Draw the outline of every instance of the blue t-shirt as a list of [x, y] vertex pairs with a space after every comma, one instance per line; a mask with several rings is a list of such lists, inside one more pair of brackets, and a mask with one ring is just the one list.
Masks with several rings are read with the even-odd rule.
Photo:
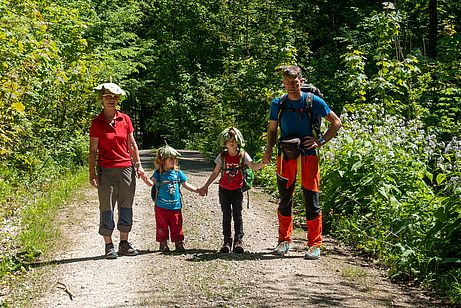
[[[297, 100], [290, 100], [287, 96], [285, 102], [285, 110], [283, 113], [279, 124], [281, 128], [281, 139], [299, 138], [301, 139], [307, 136], [313, 136], [312, 127], [306, 112], [302, 113], [289, 109], [302, 109], [304, 106], [304, 100], [307, 99], [307, 93], [302, 92], [302, 97]], [[330, 113], [330, 109], [323, 99], [316, 95], [312, 95], [312, 113], [314, 118], [319, 117], [325, 117]], [[278, 121], [278, 115], [281, 105], [281, 97], [276, 97], [271, 103], [269, 120]], [[315, 155], [315, 150], [312, 148], [312, 154]]]
[[156, 184], [159, 183], [158, 193], [157, 197], [156, 206], [166, 209], [175, 210], [180, 210], [182, 206], [179, 185], [187, 181], [187, 177], [182, 171], [170, 170], [165, 172], [160, 176], [159, 170], [155, 170], [152, 178], [156, 180]]

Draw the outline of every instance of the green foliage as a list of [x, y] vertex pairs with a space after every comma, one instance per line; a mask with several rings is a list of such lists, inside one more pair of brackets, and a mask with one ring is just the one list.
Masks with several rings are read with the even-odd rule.
[[[234, 125], [240, 128], [249, 142], [249, 151], [252, 152], [259, 148], [263, 142], [260, 137], [265, 130], [269, 101], [274, 95], [274, 84], [278, 85], [278, 79], [274, 74], [274, 69], [281, 64], [295, 61], [295, 55], [293, 46], [295, 30], [291, 28], [290, 10], [280, 7], [274, 0], [265, 3], [253, 2], [216, 2], [190, 1], [186, 3], [178, 3], [164, 0], [143, 5], [144, 17], [142, 27], [138, 32], [139, 59], [141, 70], [131, 75], [139, 91], [128, 97], [123, 107], [129, 112], [136, 113], [140, 117], [134, 121], [143, 128], [142, 144], [146, 146], [161, 144], [164, 138], [177, 147], [188, 146], [202, 149], [207, 152], [213, 152], [215, 147], [215, 139], [218, 133], [227, 126]], [[265, 28], [266, 32], [261, 32], [260, 28]]]
[[445, 30], [447, 34], [441, 41], [441, 51], [438, 56], [443, 59], [434, 64], [427, 64], [427, 73], [429, 77], [427, 79], [428, 86], [425, 90], [424, 96], [425, 100], [421, 100], [421, 105], [425, 107], [429, 111], [425, 115], [425, 121], [428, 127], [435, 128], [444, 140], [449, 140], [451, 136], [460, 136], [461, 110], [461, 90], [459, 81], [461, 74], [461, 57], [460, 53], [461, 47], [461, 35], [453, 32], [454, 25], [447, 22]]
[[[393, 114], [399, 114], [411, 119], [422, 117], [426, 127], [435, 129], [435, 133], [448, 141], [450, 137], [459, 133], [460, 114], [460, 91], [459, 87], [460, 65], [460, 35], [456, 33], [452, 17], [444, 20], [444, 34], [439, 40], [440, 49], [438, 53], [439, 61], [435, 62], [424, 55], [426, 46], [420, 46], [412, 49], [408, 47], [408, 37], [412, 21], [408, 19], [414, 14], [414, 7], [410, 10], [392, 9], [388, 2], [387, 8], [382, 12], [374, 11], [368, 16], [364, 16], [363, 21], [357, 25], [362, 31], [354, 30], [357, 36], [342, 36], [337, 39], [347, 44], [348, 52], [342, 55], [344, 69], [340, 70], [336, 76], [341, 82], [352, 98], [347, 100], [349, 110], [361, 109], [361, 103], [384, 103], [387, 111]], [[408, 6], [409, 1], [402, 6]]]
[[22, 224], [26, 228], [21, 234], [21, 241], [27, 251], [41, 251], [46, 252], [52, 240], [56, 238], [59, 226], [55, 223], [54, 218], [60, 206], [62, 206], [76, 188], [81, 187], [83, 183], [87, 183], [87, 172], [86, 168], [81, 168], [61, 177], [51, 178], [47, 185], [43, 187], [39, 198], [35, 198], [35, 201], [27, 206], [22, 213]]
[[459, 280], [459, 277], [461, 277], [461, 270], [458, 268], [459, 269], [455, 269], [448, 273], [448, 277], [452, 279], [445, 279], [443, 280], [441, 289], [449, 290], [448, 291], [448, 297], [452, 303], [461, 303], [461, 284]]
[[[390, 268], [390, 276], [396, 279], [435, 280], [440, 281], [449, 277], [448, 272], [461, 261], [459, 238], [461, 232], [459, 164], [459, 141], [455, 138], [447, 148], [444, 143], [438, 142], [435, 136], [424, 132], [422, 122], [418, 120], [407, 121], [403, 118], [386, 114], [385, 109], [371, 107], [354, 114], [342, 114], [344, 128], [341, 134], [327, 146], [328, 154], [322, 158], [322, 190], [325, 218], [325, 228], [334, 235], [384, 261]], [[432, 160], [438, 161], [439, 168], [435, 170], [431, 169]], [[451, 185], [443, 185], [448, 177]], [[447, 188], [442, 191], [438, 188], [443, 186]]]
[[[432, 195], [430, 190], [424, 181], [426, 167], [425, 160], [431, 153], [427, 145], [425, 137], [421, 135], [420, 124], [414, 121], [406, 125], [404, 119], [384, 114], [384, 109], [378, 110], [371, 109], [370, 111], [363, 110], [356, 119], [354, 114], [350, 120], [347, 114], [342, 115], [344, 126], [344, 131], [339, 138], [331, 143], [328, 148], [328, 154], [331, 159], [325, 158], [326, 162], [322, 164], [322, 190], [335, 192], [324, 197], [327, 205], [325, 211], [330, 213], [330, 208], [334, 210], [334, 215], [341, 217], [352, 215], [361, 220], [365, 224], [369, 224], [372, 229], [364, 228], [361, 233], [366, 232], [361, 236], [370, 236], [370, 232], [377, 232], [376, 236], [379, 241], [386, 241], [395, 234], [381, 230], [379, 226], [374, 226], [375, 223], [379, 224], [381, 218], [390, 217], [389, 213], [399, 213], [402, 207], [408, 208], [408, 204], [416, 200], [422, 203], [431, 199]], [[356, 238], [358, 245], [363, 238]]]
[[354, 50], [344, 54], [342, 58], [344, 66], [344, 70], [337, 75], [344, 83], [344, 89], [348, 91], [352, 100], [351, 104], [352, 103], [361, 103], [366, 101], [366, 95], [369, 81], [365, 73], [365, 58], [362, 52], [358, 50]]
[[[1, 31], [0, 37], [5, 44], [0, 45], [1, 62], [0, 111], [2, 122], [0, 129], [0, 163], [4, 168], [20, 171], [16, 173], [2, 172], [2, 177], [8, 181], [19, 182], [23, 181], [22, 176], [27, 176], [24, 180], [29, 182], [39, 174], [42, 169], [54, 164], [65, 169], [76, 163], [65, 156], [81, 156], [75, 159], [82, 163], [82, 152], [72, 150], [82, 140], [81, 136], [88, 128], [88, 117], [94, 110], [93, 104], [87, 103], [93, 101], [91, 90], [95, 82], [95, 73], [97, 74], [96, 58], [93, 59], [86, 54], [87, 44], [83, 34], [88, 24], [81, 16], [91, 17], [88, 4], [83, 1], [71, 3], [66, 6], [54, 3], [24, 1], [20, 3], [6, 2], [5, 12], [0, 19]], [[19, 178], [9, 178], [16, 175]]]
[[[22, 204], [20, 210], [21, 225], [22, 231], [16, 236], [13, 234], [3, 234], [9, 241], [14, 249], [3, 251], [5, 254], [0, 257], [0, 280], [6, 274], [18, 271], [27, 271], [31, 263], [38, 257], [48, 252], [48, 250], [56, 244], [56, 240], [59, 235], [59, 225], [55, 223], [55, 218], [59, 209], [72, 197], [75, 197], [74, 192], [87, 183], [87, 169], [81, 167], [63, 175], [50, 178], [38, 190], [30, 191], [24, 189], [18, 192], [19, 198], [14, 202]], [[7, 213], [1, 212], [0, 217], [3, 220], [13, 213]], [[14, 204], [17, 208], [19, 204]]]
[[460, 210], [459, 151], [460, 147], [457, 137], [459, 130], [459, 81], [459, 53], [460, 49], [459, 38], [451, 22], [446, 20], [446, 34], [440, 42], [440, 50], [437, 63], [423, 55], [425, 46], [411, 50], [406, 56], [407, 41], [402, 40], [402, 33], [408, 34], [409, 19], [407, 14], [413, 15], [414, 11], [409, 10], [404, 12], [392, 9], [381, 12], [373, 12], [358, 26], [366, 30], [367, 35], [359, 31], [353, 36], [340, 38], [349, 43], [349, 51], [342, 56], [344, 68], [336, 75], [350, 95], [344, 108], [353, 115], [343, 114], [344, 130], [338, 139], [329, 146], [330, 154], [324, 159], [322, 173], [322, 190], [325, 201], [324, 211], [329, 213], [326, 220], [326, 226], [334, 234], [380, 258], [390, 266], [390, 274], [392, 278], [432, 281], [443, 290], [452, 290], [448, 296], [456, 303], [459, 296], [457, 285], [460, 279], [459, 272], [451, 270], [459, 266]]
[[[95, 102], [93, 88], [102, 74], [101, 55], [92, 52], [88, 45], [87, 31], [95, 17], [89, 1], [58, 2], [54, 1], [1, 1], [0, 6], [0, 199], [0, 222], [2, 238], [8, 245], [2, 245], [0, 277], [10, 271], [28, 269], [25, 265], [37, 256], [37, 252], [46, 250], [55, 231], [53, 223], [57, 207], [71, 190], [69, 186], [62, 191], [56, 185], [65, 173], [70, 179], [69, 170], [75, 170], [75, 166], [82, 166], [86, 160], [88, 145], [87, 133], [91, 118], [97, 111], [98, 106]], [[52, 199], [54, 208], [47, 204]], [[48, 194], [42, 198], [41, 193]]]
[[12, 256], [8, 257], [2, 257], [0, 260], [0, 278], [2, 278], [5, 274], [10, 273], [18, 272], [18, 271], [22, 272], [26, 272], [29, 268], [29, 264], [36, 260], [41, 254], [39, 251], [35, 252], [22, 252]]
[[[63, 173], [85, 164], [90, 122], [101, 109], [91, 88], [111, 78], [129, 92], [120, 107], [131, 116], [139, 143], [144, 147], [162, 144], [165, 138], [172, 146], [195, 148], [214, 156], [219, 150], [218, 133], [230, 125], [238, 126], [247, 141], [247, 151], [258, 160], [264, 147], [270, 101], [283, 91], [274, 70], [280, 65], [298, 63], [303, 67], [305, 79], [321, 88], [330, 107], [337, 111], [344, 109], [343, 120], [346, 127], [335, 142], [322, 149], [324, 211], [328, 230], [381, 258], [391, 266], [394, 277], [437, 280], [454, 302], [459, 301], [458, 243], [460, 222], [459, 149], [461, 94], [459, 83], [461, 72], [460, 10], [457, 1], [437, 1], [437, 40], [426, 41], [434, 24], [428, 13], [428, 1], [403, 0], [397, 3], [358, 0], [353, 2], [326, 0], [300, 1], [213, 1], [193, 0], [184, 2], [161, 0], [148, 2], [111, 0], [39, 1], [0, 1], [0, 217], [17, 217], [19, 202], [18, 192], [22, 186], [31, 191], [44, 190]], [[256, 181], [276, 191], [274, 165], [256, 173]], [[32, 254], [37, 248], [24, 237], [24, 243]], [[48, 234], [34, 231], [36, 241]], [[295, 203], [303, 204], [298, 188]], [[429, 59], [427, 50], [437, 56]]]
[[259, 171], [255, 173], [255, 184], [259, 185], [263, 187], [270, 193], [276, 196], [277, 192], [276, 167], [275, 163], [273, 163], [268, 165]]

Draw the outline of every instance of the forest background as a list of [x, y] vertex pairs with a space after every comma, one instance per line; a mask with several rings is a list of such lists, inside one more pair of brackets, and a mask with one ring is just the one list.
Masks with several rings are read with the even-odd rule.
[[[461, 68], [460, 5], [456, 0], [406, 0], [390, 2], [356, 0], [344, 1], [322, 0], [231, 0], [145, 1], [81, 0], [61, 1], [1, 0], [0, 8], [0, 277], [4, 279], [28, 269], [28, 264], [50, 248], [50, 242], [56, 232], [53, 217], [66, 198], [87, 181], [88, 132], [91, 121], [102, 109], [92, 88], [110, 78], [129, 93], [120, 108], [130, 115], [134, 123], [138, 142], [142, 148], [156, 147], [165, 141], [178, 148], [197, 149], [212, 156], [218, 152], [216, 137], [223, 128], [233, 124], [241, 129], [248, 142], [247, 150], [259, 160], [264, 147], [270, 101], [284, 91], [276, 72], [278, 66], [296, 63], [303, 68], [305, 80], [321, 88], [327, 102], [342, 119], [343, 128], [335, 139], [320, 150], [322, 178], [322, 202], [326, 232], [367, 253], [387, 266], [392, 279], [411, 281], [438, 292], [453, 303], [461, 303], [461, 142], [460, 138], [461, 102]], [[275, 193], [275, 172], [273, 164], [257, 174], [258, 183]], [[300, 194], [296, 198], [298, 218], [303, 217]]]

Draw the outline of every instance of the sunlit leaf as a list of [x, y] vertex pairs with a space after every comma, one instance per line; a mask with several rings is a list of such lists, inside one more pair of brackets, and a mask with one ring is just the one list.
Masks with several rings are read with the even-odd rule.
[[444, 173], [439, 173], [436, 178], [436, 182], [439, 186], [440, 185], [444, 182], [446, 178], [446, 174]]
[[17, 103], [14, 103], [11, 105], [13, 109], [14, 109], [19, 112], [23, 112], [25, 110], [25, 106], [20, 102], [15, 102]]

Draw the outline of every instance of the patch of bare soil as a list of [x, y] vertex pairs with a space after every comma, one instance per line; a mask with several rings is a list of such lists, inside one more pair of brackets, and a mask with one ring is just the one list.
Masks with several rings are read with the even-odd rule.
[[[98, 234], [98, 203], [96, 190], [89, 188], [85, 191], [85, 199], [70, 205], [61, 215], [62, 231], [65, 238], [61, 249], [48, 259], [38, 264], [35, 269], [40, 285], [39, 291], [28, 303], [31, 307], [271, 307], [432, 307], [439, 306], [418, 290], [405, 289], [388, 281], [383, 271], [372, 266], [331, 239], [325, 238], [325, 248], [320, 259], [313, 261], [303, 259], [304, 253], [295, 247], [302, 248], [305, 232], [301, 230], [296, 231], [294, 249], [283, 258], [270, 254], [277, 241], [276, 201], [261, 190], [255, 188], [250, 191], [250, 206], [244, 208], [244, 219], [246, 254], [222, 254], [216, 253], [222, 243], [221, 214], [218, 198], [218, 183], [211, 185], [208, 197], [201, 197], [183, 189], [185, 204], [183, 211], [187, 253], [182, 254], [158, 252], [158, 245], [155, 241], [155, 226], [154, 211], [150, 199], [150, 189], [138, 179], [134, 214], [134, 227], [129, 239], [140, 251], [140, 255], [135, 257], [120, 257], [115, 260], [103, 259], [104, 246], [102, 238]], [[183, 156], [180, 163], [190, 182], [199, 188], [206, 180], [214, 167], [195, 151], [181, 151]], [[152, 171], [152, 157], [148, 151], [142, 151], [143, 166]]]

